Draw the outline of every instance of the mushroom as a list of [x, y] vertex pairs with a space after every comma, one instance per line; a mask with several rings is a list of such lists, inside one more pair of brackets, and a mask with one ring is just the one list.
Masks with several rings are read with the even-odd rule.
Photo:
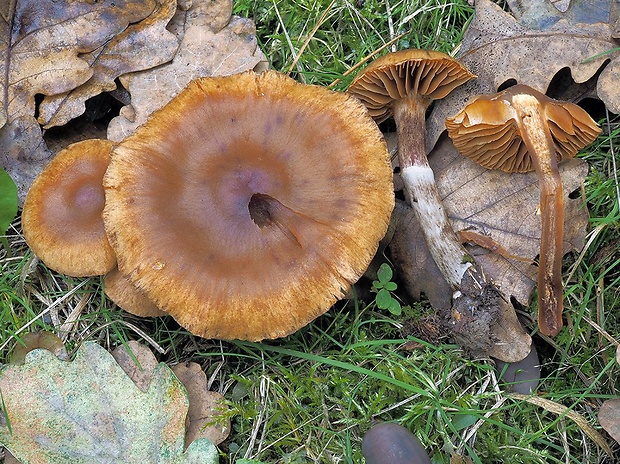
[[572, 103], [557, 101], [525, 85], [516, 85], [494, 95], [474, 97], [456, 116], [447, 119], [446, 126], [454, 144], [461, 154], [490, 169], [498, 169], [508, 172], [526, 172], [534, 170], [538, 176], [540, 188], [541, 235], [537, 282], [538, 288], [539, 327], [542, 334], [550, 336], [557, 335], [562, 326], [563, 297], [562, 280], [562, 251], [564, 216], [564, 197], [558, 163], [564, 159], [574, 157], [578, 151], [595, 140], [600, 133], [600, 129], [585, 110]]
[[166, 315], [166, 313], [157, 307], [157, 305], [148, 298], [142, 291], [138, 289], [128, 277], [115, 268], [106, 274], [104, 278], [104, 291], [107, 297], [119, 307], [132, 314], [142, 317], [154, 317]]
[[405, 189], [412, 207], [416, 212], [430, 252], [440, 270], [452, 288], [457, 290], [467, 269], [471, 266], [472, 259], [458, 240], [450, 224], [437, 188], [433, 172], [428, 163], [425, 142], [425, 113], [432, 101], [444, 97], [458, 86], [475, 77], [456, 60], [441, 52], [412, 49], [388, 54], [376, 60], [357, 76], [347, 91], [361, 100], [377, 123], [393, 117], [397, 126], [399, 166]]
[[102, 214], [104, 203], [104, 194], [102, 180], [109, 161], [109, 154], [114, 142], [95, 139], [75, 143], [58, 153], [34, 181], [25, 199], [22, 215], [22, 226], [26, 241], [36, 255], [51, 269], [75, 277], [102, 275], [114, 268], [116, 261], [114, 252], [108, 241], [103, 225]]
[[104, 179], [106, 195], [104, 222], [122, 272], [159, 307], [170, 314], [191, 333], [207, 338], [260, 340], [290, 334], [329, 309], [364, 272], [387, 229], [394, 202], [391, 165], [384, 139], [363, 106], [355, 98], [316, 86], [300, 84], [274, 70], [259, 74], [247, 72], [231, 76], [204, 78], [193, 81], [180, 94], [116, 147]]

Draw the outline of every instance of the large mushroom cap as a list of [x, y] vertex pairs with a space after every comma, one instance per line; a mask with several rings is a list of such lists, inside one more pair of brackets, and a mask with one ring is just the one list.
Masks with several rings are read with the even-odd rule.
[[196, 80], [115, 149], [103, 183], [106, 189], [105, 226], [118, 256], [119, 268], [161, 308], [194, 334], [209, 338], [258, 340], [288, 335], [326, 311], [365, 270], [387, 228], [393, 204], [392, 172], [385, 143], [377, 127], [356, 99], [319, 87], [299, 84], [276, 71], [259, 74], [248, 72], [237, 75]]
[[368, 109], [372, 117], [379, 123], [392, 116], [392, 105], [394, 101], [405, 99], [415, 94], [425, 99], [428, 105], [432, 100], [443, 98], [454, 89], [475, 76], [456, 60], [444, 53], [430, 50], [408, 49], [388, 54], [374, 61], [354, 79], [347, 91], [361, 100]]
[[114, 252], [109, 243], [103, 226], [102, 215], [104, 204], [104, 194], [102, 180], [109, 161], [109, 156], [113, 143], [106, 140], [87, 140], [70, 145], [57, 155], [34, 181], [25, 199], [22, 216], [22, 224], [24, 235], [28, 244], [37, 256], [50, 268], [65, 274], [78, 277], [104, 274], [113, 268], [116, 263]]
[[573, 103], [557, 101], [525, 85], [516, 85], [494, 95], [475, 96], [458, 114], [446, 120], [446, 126], [453, 143], [460, 153], [489, 169], [497, 169], [509, 172], [528, 172], [534, 169], [531, 157], [524, 142], [517, 123], [517, 114], [512, 102], [513, 96], [526, 93], [535, 97], [540, 101], [556, 150], [558, 161], [575, 157], [578, 151], [594, 141], [600, 133], [600, 129], [585, 110]]

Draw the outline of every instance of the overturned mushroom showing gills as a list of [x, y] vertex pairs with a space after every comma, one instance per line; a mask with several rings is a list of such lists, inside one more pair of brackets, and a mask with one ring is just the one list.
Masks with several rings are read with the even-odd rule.
[[303, 85], [275, 71], [258, 74], [251, 72], [196, 80], [115, 149], [104, 182], [106, 193], [104, 224], [118, 257], [119, 270], [161, 308], [194, 334], [207, 338], [260, 340], [288, 335], [328, 310], [364, 272], [386, 231], [394, 203], [391, 165], [383, 137], [363, 106], [352, 97], [315, 86]]
[[22, 225], [25, 238], [32, 250], [49, 268], [71, 276], [79, 277], [105, 274], [116, 265], [116, 256], [107, 238], [103, 224], [102, 213], [104, 206], [104, 193], [102, 181], [109, 162], [109, 156], [113, 143], [109, 141], [95, 139], [75, 143], [58, 153], [33, 183], [25, 199], [22, 215]]
[[426, 125], [425, 113], [432, 100], [443, 98], [458, 86], [475, 77], [457, 61], [442, 52], [412, 49], [391, 53], [376, 60], [357, 76], [347, 91], [362, 101], [378, 124], [393, 116], [397, 127], [399, 165], [410, 204], [416, 212], [430, 252], [440, 270], [453, 289], [459, 289], [463, 276], [470, 265], [467, 252], [458, 241], [450, 224], [437, 189], [433, 172], [428, 163], [425, 143]]
[[554, 100], [526, 85], [516, 85], [494, 95], [477, 97], [471, 101], [456, 115], [446, 121], [448, 132], [459, 152], [489, 169], [498, 169], [508, 172], [525, 172], [534, 170], [538, 176], [540, 187], [541, 236], [537, 283], [538, 288], [539, 325], [541, 333], [551, 336], [557, 335], [562, 327], [563, 298], [562, 273], [564, 210], [564, 196], [558, 165], [563, 159], [574, 157], [578, 151], [595, 140], [600, 133], [600, 129], [585, 110], [574, 104]]

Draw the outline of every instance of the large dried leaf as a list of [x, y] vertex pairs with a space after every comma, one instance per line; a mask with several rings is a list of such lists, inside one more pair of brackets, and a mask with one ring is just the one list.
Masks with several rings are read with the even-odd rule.
[[160, 364], [154, 373], [147, 392], [142, 392], [123, 371], [107, 351], [95, 344], [89, 343], [80, 347], [73, 362], [60, 361], [50, 351], [39, 349], [27, 354], [25, 365], [5, 367], [0, 374], [0, 390], [2, 401], [2, 414], [0, 418], [0, 441], [21, 463], [88, 464], [95, 462], [152, 463], [218, 463], [217, 449], [207, 440], [197, 440], [184, 452], [185, 419], [188, 407], [187, 395], [182, 385], [165, 364]]
[[224, 401], [224, 396], [218, 392], [209, 390], [206, 375], [199, 364], [192, 362], [178, 364], [172, 367], [173, 372], [186, 388], [189, 399], [189, 406], [186, 436], [186, 442], [190, 443], [199, 438], [205, 438], [217, 445], [222, 442], [228, 437], [231, 427], [230, 419], [224, 416], [228, 409]]
[[82, 54], [91, 52], [101, 46], [127, 27], [131, 23], [141, 20], [153, 10], [153, 1], [133, 0], [122, 0], [94, 2], [23, 0], [3, 1], [0, 10], [0, 34], [3, 39], [0, 43], [0, 62], [4, 68], [1, 74], [0, 87], [5, 98], [0, 109], [0, 127], [8, 120], [34, 115], [34, 94], [53, 95], [75, 88], [90, 78], [92, 70], [88, 62], [82, 58]]
[[464, 36], [462, 45], [457, 55], [460, 61], [479, 77], [454, 90], [448, 98], [438, 102], [430, 118], [430, 126], [427, 133], [427, 148], [432, 148], [445, 126], [445, 118], [456, 114], [468, 99], [475, 95], [495, 93], [502, 84], [511, 80], [528, 85], [546, 94], [550, 83], [560, 70], [568, 68], [575, 82], [583, 83], [594, 77], [602, 66], [610, 60], [614, 60], [603, 73], [599, 79], [598, 95], [607, 105], [610, 111], [620, 112], [620, 89], [617, 75], [619, 50], [610, 52], [618, 47], [620, 43], [614, 36], [614, 27], [620, 13], [617, 0], [572, 0], [566, 12], [560, 12], [547, 0], [520, 1], [514, 0], [508, 2], [513, 10], [511, 15], [489, 0], [476, 0], [475, 15]]
[[104, 91], [111, 91], [116, 89], [115, 79], [119, 76], [127, 73], [151, 68], [171, 60], [178, 47], [178, 41], [174, 35], [165, 28], [176, 12], [177, 0], [161, 0], [151, 14], [143, 20], [130, 26], [97, 49], [82, 55], [82, 59], [86, 60], [94, 73], [88, 81], [71, 91], [46, 97], [41, 104], [38, 121], [46, 128], [63, 125], [72, 119], [84, 113], [86, 100]]
[[235, 16], [231, 17], [232, 5], [230, 0], [195, 0], [188, 11], [179, 10], [173, 19], [170, 29], [178, 34], [180, 41], [180, 46], [171, 62], [147, 71], [126, 74], [120, 77], [121, 84], [131, 93], [131, 105], [122, 108], [119, 116], [113, 119], [108, 128], [108, 136], [110, 140], [120, 141], [145, 122], [150, 114], [164, 105], [180, 92], [192, 80], [199, 77], [233, 74], [254, 68], [265, 59], [256, 42], [255, 27], [252, 21]]
[[[496, 252], [470, 242], [470, 252], [482, 266], [487, 275], [508, 298], [512, 297], [522, 304], [528, 306], [536, 280], [537, 270], [533, 262], [539, 253], [541, 229], [540, 217], [538, 213], [539, 197], [539, 184], [535, 173], [510, 174], [495, 170], [488, 170], [459, 155], [448, 138], [443, 136], [428, 160], [434, 170], [439, 190], [454, 230], [472, 232], [486, 238], [488, 242], [498, 244]], [[570, 194], [581, 187], [588, 169], [584, 161], [574, 159], [560, 164], [560, 172], [563, 184], [565, 200], [564, 253], [582, 248], [584, 243], [588, 217], [583, 197]], [[400, 251], [401, 266], [408, 266], [408, 285], [410, 291], [415, 297], [422, 293], [433, 295], [438, 308], [449, 308], [451, 295], [432, 279], [424, 277], [433, 269], [426, 264], [431, 261], [422, 238], [412, 226], [397, 229], [397, 235], [406, 235], [403, 244], [409, 241], [411, 252]]]
[[146, 346], [141, 344], [136, 341], [131, 340], [125, 345], [120, 345], [113, 350], [111, 354], [122, 369], [143, 393], [147, 391], [153, 375], [159, 363], [150, 349]]
[[51, 155], [43, 140], [40, 128], [34, 119], [35, 111], [35, 95], [49, 96], [67, 92], [89, 80], [93, 74], [93, 69], [86, 56], [101, 47], [127, 28], [128, 24], [137, 22], [149, 15], [154, 8], [154, 0], [123, 0], [92, 2], [79, 2], [64, 0], [11, 0], [0, 2], [0, 61], [2, 68], [0, 84], [0, 164], [11, 176], [17, 185], [19, 194], [22, 200], [31, 182], [49, 160]]
[[52, 155], [45, 142], [40, 128], [33, 116], [23, 116], [10, 121], [0, 128], [0, 164], [7, 172], [16, 184], [19, 198], [22, 203], [27, 191], [35, 177], [39, 174], [50, 160]]
[[[199, 438], [205, 438], [216, 445], [225, 440], [230, 432], [230, 419], [226, 418], [225, 414], [228, 409], [221, 394], [208, 389], [206, 374], [196, 362], [178, 364], [172, 367], [173, 372], [186, 389], [189, 401], [189, 408], [186, 423], [185, 443], [189, 444]], [[135, 341], [129, 341], [126, 346], [119, 346], [111, 353], [119, 365], [142, 391], [147, 391], [151, 378], [157, 367], [157, 360], [149, 348]]]

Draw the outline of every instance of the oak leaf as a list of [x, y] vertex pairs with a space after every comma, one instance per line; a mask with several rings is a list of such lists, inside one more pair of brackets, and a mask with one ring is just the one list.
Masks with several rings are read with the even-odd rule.
[[70, 120], [84, 113], [86, 100], [105, 91], [114, 91], [117, 87], [114, 80], [119, 76], [127, 73], [151, 68], [171, 60], [178, 47], [177, 37], [165, 28], [176, 11], [177, 0], [161, 0], [150, 15], [138, 23], [133, 24], [96, 49], [81, 56], [91, 66], [92, 74], [90, 79], [71, 91], [45, 97], [40, 106], [38, 121], [45, 129], [66, 124]]
[[189, 400], [188, 420], [186, 434], [186, 442], [190, 443], [199, 438], [205, 438], [217, 445], [222, 442], [228, 437], [231, 427], [230, 419], [223, 418], [223, 413], [228, 409], [224, 401], [224, 396], [218, 392], [209, 390], [206, 374], [198, 363], [191, 362], [178, 364], [172, 367], [173, 372], [187, 389]]
[[111, 121], [108, 128], [108, 139], [118, 142], [130, 134], [140, 125], [144, 123], [150, 114], [163, 106], [175, 96], [192, 80], [199, 77], [226, 75], [253, 69], [266, 61], [257, 44], [253, 21], [231, 15], [232, 11], [232, 0], [215, 1], [205, 0], [195, 0], [187, 11], [178, 10], [169, 27], [179, 37], [180, 45], [171, 61], [159, 67], [140, 72], [130, 73], [120, 76], [120, 81], [131, 95], [131, 104], [121, 108], [120, 115]]
[[131, 340], [125, 345], [120, 345], [113, 350], [111, 354], [122, 369], [141, 391], [146, 392], [151, 381], [153, 375], [159, 363], [150, 349], [146, 346], [141, 344], [136, 341]]
[[35, 95], [50, 96], [70, 91], [88, 81], [93, 76], [93, 69], [84, 57], [108, 42], [132, 23], [138, 22], [149, 15], [154, 7], [154, 0], [123, 0], [92, 2], [76, 2], [65, 0], [15, 0], [0, 2], [0, 61], [2, 68], [0, 85], [0, 164], [12, 177], [18, 188], [19, 195], [22, 200], [31, 182], [50, 159], [51, 153], [44, 142], [40, 128], [35, 119]]
[[601, 425], [616, 442], [620, 443], [620, 398], [612, 398], [604, 401], [598, 413], [598, 420]]
[[[508, 302], [515, 300], [523, 305], [528, 306], [535, 285], [537, 269], [534, 262], [540, 248], [541, 223], [538, 210], [540, 188], [535, 173], [512, 174], [486, 169], [460, 155], [454, 148], [449, 138], [444, 135], [429, 156], [429, 162], [434, 172], [440, 194], [453, 228], [457, 234], [462, 231], [469, 252], [482, 267], [488, 279], [496, 285]], [[404, 210], [390, 247], [393, 259], [409, 293], [416, 299], [425, 293], [434, 309], [445, 314], [451, 309], [452, 292], [432, 260], [412, 214]], [[583, 198], [573, 193], [583, 184], [588, 168], [583, 160], [573, 159], [560, 164], [560, 173], [564, 187], [565, 205], [564, 253], [583, 248], [588, 217]], [[519, 336], [510, 322], [506, 330], [499, 327], [491, 336], [501, 343], [492, 355], [506, 362], [515, 362], [523, 358], [529, 351], [529, 337]]]
[[[189, 444], [199, 438], [205, 438], [217, 445], [226, 439], [230, 431], [230, 420], [221, 416], [227, 409], [224, 403], [224, 397], [219, 393], [208, 389], [206, 374], [197, 363], [179, 363], [171, 369], [186, 389], [189, 401], [189, 408], [186, 423], [185, 443]], [[119, 365], [141, 390], [146, 392], [152, 376], [159, 364], [149, 348], [135, 341], [130, 341], [125, 345], [118, 346], [112, 353]]]
[[186, 391], [170, 369], [163, 363], [156, 368], [146, 392], [142, 392], [123, 371], [107, 351], [94, 343], [85, 343], [77, 352], [75, 359], [71, 362], [62, 361], [49, 351], [38, 348], [28, 354], [24, 365], [4, 367], [0, 373], [0, 390], [2, 397], [2, 410], [0, 416], [0, 442], [22, 463], [84, 464], [96, 462], [151, 463], [218, 463], [217, 449], [206, 439], [195, 440], [184, 453], [185, 418], [189, 406]]

